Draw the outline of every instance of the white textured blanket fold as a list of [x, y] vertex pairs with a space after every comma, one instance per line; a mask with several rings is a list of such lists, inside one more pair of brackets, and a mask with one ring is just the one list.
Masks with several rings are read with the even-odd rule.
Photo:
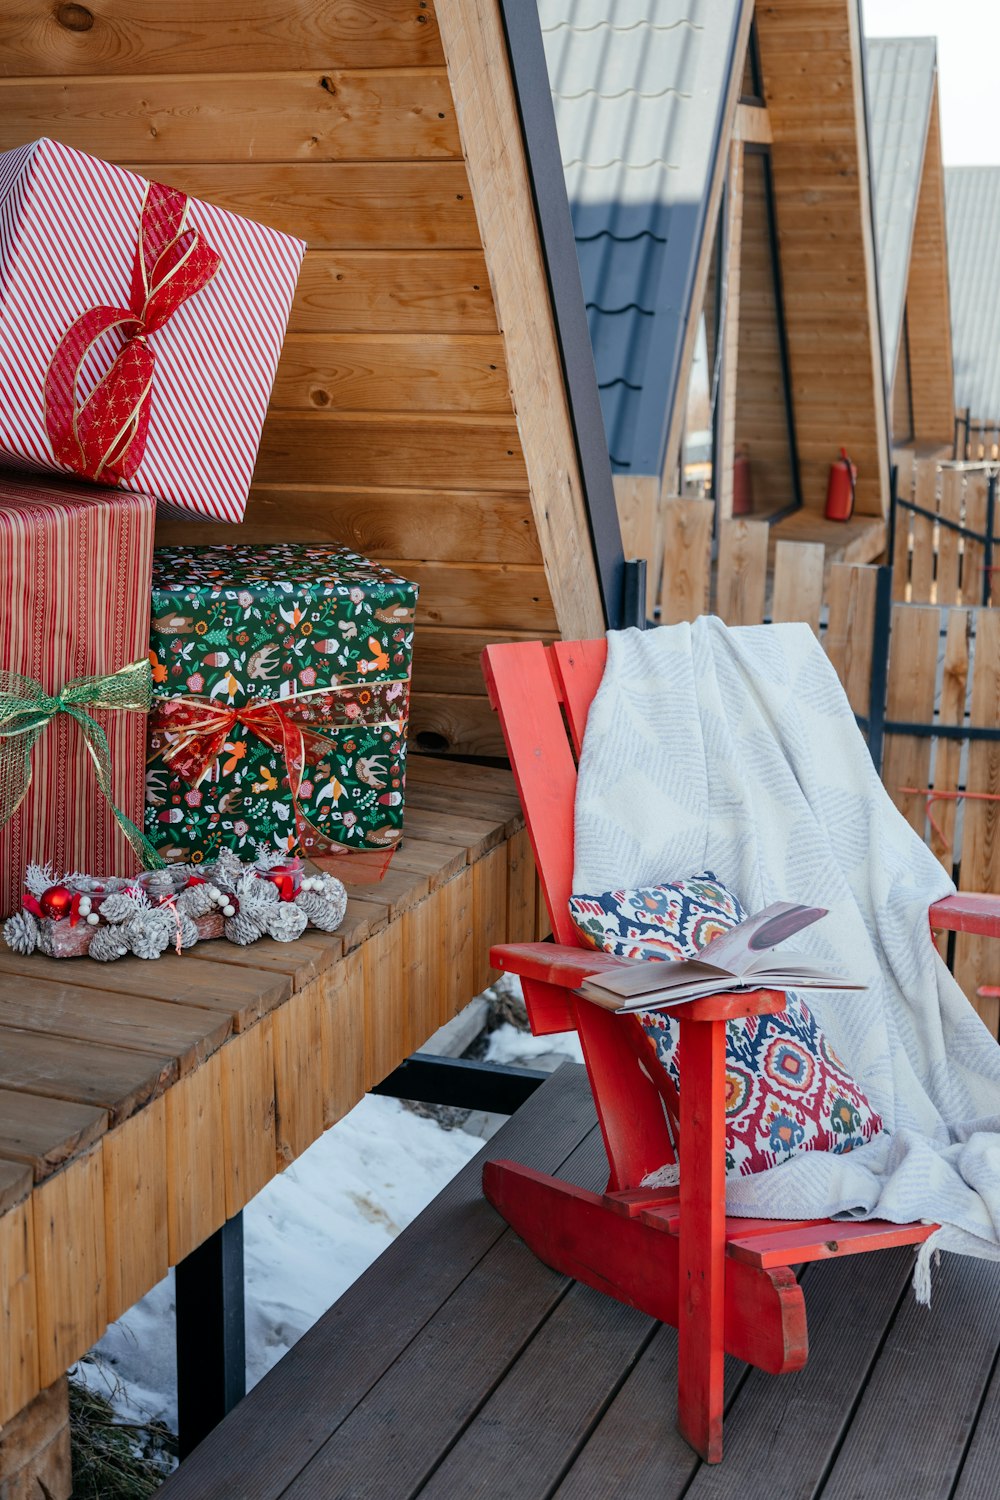
[[[847, 1155], [806, 1152], [760, 1175], [728, 1180], [727, 1207], [736, 1215], [797, 1218], [841, 1215], [904, 1222], [933, 1219], [943, 1226], [932, 1245], [1000, 1259], [1000, 1050], [937, 955], [929, 935], [928, 906], [954, 889], [940, 864], [893, 806], [876, 773], [835, 673], [808, 627], [796, 625], [729, 629], [713, 617], [692, 624], [610, 635], [607, 669], [589, 715], [577, 791], [574, 889], [588, 891], [640, 886], [711, 870], [754, 912], [773, 900], [790, 899], [828, 907], [831, 915], [796, 937], [795, 948], [835, 962], [869, 986], [861, 994], [810, 992], [807, 1003], [885, 1122], [885, 1134]], [[928, 1255], [923, 1253], [920, 1279], [926, 1296]]]

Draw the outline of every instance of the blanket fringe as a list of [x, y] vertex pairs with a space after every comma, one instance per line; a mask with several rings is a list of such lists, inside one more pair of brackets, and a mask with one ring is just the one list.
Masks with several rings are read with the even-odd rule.
[[667, 1188], [679, 1185], [680, 1175], [679, 1163], [667, 1163], [660, 1168], [648, 1174], [642, 1180], [640, 1185], [645, 1188]]
[[931, 1267], [932, 1259], [935, 1270], [940, 1266], [940, 1247], [941, 1229], [926, 1239], [919, 1248], [916, 1256], [912, 1283], [916, 1300], [920, 1304], [929, 1307], [931, 1303]]

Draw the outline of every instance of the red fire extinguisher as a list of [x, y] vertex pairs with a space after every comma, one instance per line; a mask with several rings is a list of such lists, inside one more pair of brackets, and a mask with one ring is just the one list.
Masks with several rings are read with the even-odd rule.
[[851, 462], [846, 449], [842, 447], [840, 451], [840, 458], [830, 465], [825, 508], [825, 515], [827, 519], [844, 522], [848, 521], [853, 513], [856, 493], [857, 467]]

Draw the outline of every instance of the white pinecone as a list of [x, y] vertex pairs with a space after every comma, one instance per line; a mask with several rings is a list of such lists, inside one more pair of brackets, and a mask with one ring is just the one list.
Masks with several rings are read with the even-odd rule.
[[266, 931], [273, 939], [283, 942], [293, 941], [302, 935], [308, 924], [307, 914], [294, 902], [286, 903], [280, 902], [269, 907], [261, 915]]
[[28, 955], [35, 950], [38, 940], [38, 925], [32, 913], [25, 910], [14, 914], [5, 922], [3, 929], [4, 938], [9, 948], [17, 954]]
[[159, 912], [151, 911], [142, 911], [133, 917], [119, 929], [123, 941], [127, 942], [129, 948], [135, 956], [144, 959], [157, 959], [170, 944], [170, 929], [162, 919]]
[[240, 895], [241, 903], [245, 898], [258, 905], [271, 905], [277, 903], [279, 899], [278, 890], [274, 883], [266, 878], [261, 878], [255, 873], [250, 873], [240, 884]]
[[224, 934], [227, 940], [238, 945], [247, 946], [257, 941], [264, 933], [264, 926], [258, 915], [242, 910], [233, 917], [224, 922]]
[[193, 918], [204, 916], [215, 909], [215, 900], [209, 893], [209, 884], [198, 884], [184, 888], [176, 897], [178, 910]]
[[220, 852], [213, 868], [212, 877], [217, 884], [232, 885], [238, 880], [244, 872], [244, 866], [238, 855], [232, 850], [224, 847]]
[[325, 896], [313, 890], [300, 892], [293, 903], [304, 913], [313, 927], [326, 932], [333, 932], [342, 922], [346, 906], [346, 892], [342, 904], [336, 905]]
[[154, 899], [173, 895], [175, 888], [175, 876], [170, 869], [152, 870], [145, 876], [144, 887], [148, 895]]
[[139, 904], [134, 896], [123, 891], [114, 893], [105, 897], [100, 906], [100, 913], [104, 921], [113, 924], [125, 922], [137, 913], [139, 909]]
[[122, 930], [116, 926], [99, 926], [95, 931], [88, 950], [90, 958], [103, 962], [114, 961], [128, 953], [128, 947]]

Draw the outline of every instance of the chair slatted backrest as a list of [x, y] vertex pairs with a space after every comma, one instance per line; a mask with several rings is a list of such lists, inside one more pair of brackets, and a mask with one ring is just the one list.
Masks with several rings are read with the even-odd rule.
[[567, 727], [578, 754], [589, 707], [602, 675], [607, 648], [604, 640], [543, 646], [540, 642], [521, 642], [488, 646], [483, 653], [483, 668], [491, 704], [498, 714], [526, 821], [542, 888], [556, 942], [578, 946], [578, 938], [569, 916], [568, 903], [572, 888], [576, 767]]

